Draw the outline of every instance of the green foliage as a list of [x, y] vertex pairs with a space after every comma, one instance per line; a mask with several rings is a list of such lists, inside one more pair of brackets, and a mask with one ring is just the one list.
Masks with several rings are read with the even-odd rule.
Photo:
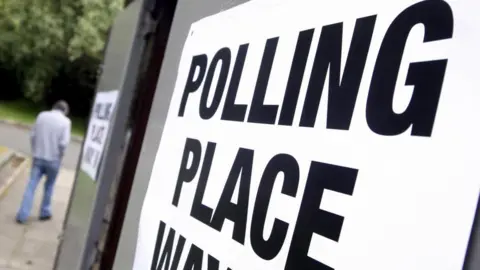
[[102, 62], [98, 59], [85, 54], [69, 63], [66, 66], [62, 67], [51, 83], [51, 87], [47, 91], [45, 98], [46, 104], [50, 106], [60, 99], [66, 100], [70, 105], [70, 110], [73, 115], [84, 116], [88, 116], [93, 99], [96, 83], [97, 82], [98, 68]]
[[33, 102], [40, 103], [45, 101], [45, 96], [55, 78], [63, 74], [82, 58], [95, 59], [87, 62], [94, 66], [82, 67], [95, 73], [103, 56], [103, 50], [108, 31], [117, 12], [122, 8], [124, 0], [0, 0], [0, 68], [9, 71], [9, 77], [13, 71], [20, 84], [23, 95]]
[[106, 37], [114, 17], [123, 5], [123, 0], [119, 1], [120, 0], [103, 1], [99, 0], [82, 0], [83, 6], [83, 15], [78, 18], [78, 22], [76, 25], [75, 34], [70, 41], [69, 46], [69, 50], [70, 60], [75, 59], [86, 53], [89, 57], [100, 59], [104, 46]]

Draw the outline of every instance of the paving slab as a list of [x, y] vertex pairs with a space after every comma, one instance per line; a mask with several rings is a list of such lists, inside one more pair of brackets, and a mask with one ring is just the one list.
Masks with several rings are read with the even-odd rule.
[[38, 186], [31, 218], [26, 225], [18, 225], [15, 221], [15, 216], [21, 201], [25, 187], [27, 183], [30, 169], [29, 168], [18, 176], [19, 177], [9, 189], [7, 194], [0, 201], [0, 270], [52, 270], [63, 224], [74, 179], [74, 171], [65, 169], [61, 170], [56, 182], [54, 194], [52, 200], [53, 219], [46, 222], [42, 222], [38, 221], [38, 217], [39, 207], [43, 190], [43, 181]]

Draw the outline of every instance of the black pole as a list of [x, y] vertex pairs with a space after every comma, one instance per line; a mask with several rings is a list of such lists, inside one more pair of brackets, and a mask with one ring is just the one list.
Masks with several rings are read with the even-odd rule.
[[122, 229], [135, 174], [147, 126], [151, 108], [153, 103], [157, 83], [165, 52], [177, 2], [177, 0], [166, 1], [156, 0], [153, 9], [149, 11], [152, 21], [156, 22], [156, 26], [153, 34], [147, 36], [147, 47], [143, 56], [141, 67], [144, 68], [141, 72], [137, 84], [135, 98], [130, 121], [132, 124], [132, 133], [130, 141], [118, 185], [117, 193], [103, 252], [100, 265], [100, 269], [112, 269], [115, 259], [116, 252]]

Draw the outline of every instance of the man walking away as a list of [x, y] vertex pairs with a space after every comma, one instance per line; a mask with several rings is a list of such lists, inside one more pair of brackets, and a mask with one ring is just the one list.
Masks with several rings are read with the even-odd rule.
[[51, 209], [51, 199], [53, 192], [55, 181], [60, 168], [62, 159], [70, 140], [71, 122], [67, 117], [69, 109], [68, 104], [64, 101], [58, 101], [53, 107], [51, 111], [45, 111], [40, 113], [37, 118], [31, 132], [31, 145], [33, 160], [29, 182], [26, 188], [21, 205], [16, 217], [17, 223], [22, 224], [26, 223], [30, 214], [33, 202], [36, 188], [43, 175], [47, 176], [44, 186], [44, 192], [41, 206], [39, 219], [42, 221], [50, 220], [52, 216]]

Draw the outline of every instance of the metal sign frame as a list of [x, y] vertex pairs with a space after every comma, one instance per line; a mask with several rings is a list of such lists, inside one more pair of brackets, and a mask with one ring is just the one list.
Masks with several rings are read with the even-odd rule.
[[93, 259], [92, 252], [98, 240], [110, 188], [118, 169], [119, 156], [121, 156], [127, 131], [127, 127], [125, 122], [130, 112], [130, 108], [140, 60], [140, 56], [144, 46], [144, 40], [141, 35], [144, 0], [137, 0], [132, 3], [123, 11], [119, 13], [111, 30], [105, 56], [103, 71], [97, 86], [97, 92], [113, 90], [119, 90], [116, 111], [111, 120], [109, 133], [105, 146], [102, 162], [97, 175], [97, 180], [92, 183], [90, 179], [82, 179], [78, 166], [74, 185], [65, 222], [63, 238], [58, 249], [55, 269], [88, 269]]

